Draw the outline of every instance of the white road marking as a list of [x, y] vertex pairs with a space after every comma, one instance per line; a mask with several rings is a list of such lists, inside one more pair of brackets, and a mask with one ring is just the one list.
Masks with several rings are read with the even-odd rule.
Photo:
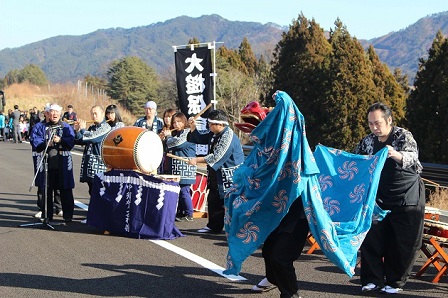
[[[190, 260], [205, 268], [210, 270], [232, 281], [243, 281], [247, 279], [239, 275], [227, 275], [223, 274], [224, 268], [204, 258], [190, 252], [182, 248], [176, 246], [164, 240], [149, 240], [158, 245]], [[88, 211], [88, 205], [82, 203], [82, 202], [75, 200], [75, 205], [84, 210]]]
[[164, 240], [149, 240], [156, 244], [180, 255], [200, 265], [205, 268], [210, 270], [232, 281], [243, 281], [247, 279], [239, 275], [227, 275], [223, 274], [224, 268], [217, 265], [205, 259], [186, 250], [176, 246]]
[[76, 206], [86, 211], [88, 211], [88, 205], [85, 204], [77, 200], [74, 200], [75, 206]]

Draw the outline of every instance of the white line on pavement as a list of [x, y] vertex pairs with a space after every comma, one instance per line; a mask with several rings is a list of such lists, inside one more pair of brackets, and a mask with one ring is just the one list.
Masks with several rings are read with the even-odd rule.
[[223, 274], [224, 268], [217, 265], [205, 259], [186, 250], [171, 244], [164, 240], [149, 240], [158, 245], [178, 254], [206, 268], [232, 281], [243, 281], [247, 279], [239, 275], [227, 275]]
[[[164, 240], [149, 240], [158, 245], [190, 260], [205, 268], [210, 270], [232, 281], [243, 281], [247, 279], [239, 275], [227, 275], [223, 274], [224, 268], [217, 265], [201, 257], [186, 250], [176, 246]], [[75, 205], [84, 210], [88, 211], [88, 205], [82, 203], [82, 202], [75, 200]]]

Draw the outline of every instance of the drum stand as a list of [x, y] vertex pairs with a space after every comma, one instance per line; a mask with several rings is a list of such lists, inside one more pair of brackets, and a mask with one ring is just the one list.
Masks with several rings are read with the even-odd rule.
[[44, 151], [43, 157], [40, 161], [39, 166], [38, 164], [37, 170], [29, 190], [30, 192], [34, 184], [37, 176], [42, 166], [44, 171], [44, 181], [42, 189], [41, 211], [44, 216], [41, 220], [40, 218], [41, 222], [29, 223], [20, 225], [20, 227], [32, 226], [36, 226], [43, 225], [50, 229], [54, 230], [54, 227], [49, 223], [48, 212], [53, 212], [53, 210], [47, 210], [47, 204], [48, 182], [48, 155], [47, 150], [51, 141], [55, 134], [51, 129], [49, 138], [46, 144], [46, 147]]

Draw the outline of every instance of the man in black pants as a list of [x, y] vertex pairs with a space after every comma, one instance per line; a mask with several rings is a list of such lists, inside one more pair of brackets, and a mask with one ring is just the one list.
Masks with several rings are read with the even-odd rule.
[[381, 172], [376, 201], [383, 210], [390, 210], [389, 214], [381, 221], [374, 221], [361, 247], [361, 274], [362, 292], [379, 291], [390, 294], [395, 294], [401, 292], [409, 277], [422, 242], [425, 202], [424, 186], [420, 176], [422, 167], [418, 159], [418, 149], [417, 144], [410, 132], [402, 128], [393, 125], [392, 110], [383, 103], [375, 103], [369, 107], [367, 113], [368, 123], [372, 133], [363, 138], [355, 150], [356, 154], [374, 154], [384, 147], [388, 147], [388, 157]]
[[[276, 285], [281, 293], [280, 298], [293, 297], [297, 298], [300, 297], [295, 270], [293, 263], [301, 255], [309, 230], [308, 223], [304, 213], [301, 197], [298, 197], [292, 204], [288, 212], [282, 220], [277, 228], [271, 233], [263, 244], [262, 253], [265, 263], [266, 277], [269, 283]], [[256, 287], [263, 289], [271, 289], [273, 286], [264, 286], [259, 283]]]

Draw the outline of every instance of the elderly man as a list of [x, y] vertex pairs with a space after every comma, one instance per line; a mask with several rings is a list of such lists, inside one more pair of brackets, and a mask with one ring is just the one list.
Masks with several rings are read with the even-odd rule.
[[[61, 121], [61, 113], [62, 107], [54, 103], [48, 107], [48, 121], [36, 125], [31, 133], [30, 141], [32, 146], [36, 153], [45, 152], [36, 158], [46, 158], [46, 162], [48, 171], [46, 180], [44, 176], [45, 172], [42, 168], [35, 169], [39, 172], [36, 181], [36, 185], [40, 188], [46, 190], [46, 213], [41, 214], [43, 219], [53, 220], [53, 195], [56, 189], [60, 191], [63, 215], [64, 221], [67, 223], [72, 221], [74, 210], [74, 203], [73, 190], [74, 186], [73, 169], [73, 163], [71, 151], [74, 146], [74, 133], [72, 128], [67, 124]], [[40, 165], [40, 159], [35, 163]]]
[[134, 124], [134, 126], [146, 128], [146, 129], [154, 132], [158, 134], [162, 131], [163, 127], [163, 120], [157, 117], [157, 104], [153, 101], [148, 101], [145, 105], [144, 107], [145, 111], [145, 116], [138, 119], [137, 120]]

